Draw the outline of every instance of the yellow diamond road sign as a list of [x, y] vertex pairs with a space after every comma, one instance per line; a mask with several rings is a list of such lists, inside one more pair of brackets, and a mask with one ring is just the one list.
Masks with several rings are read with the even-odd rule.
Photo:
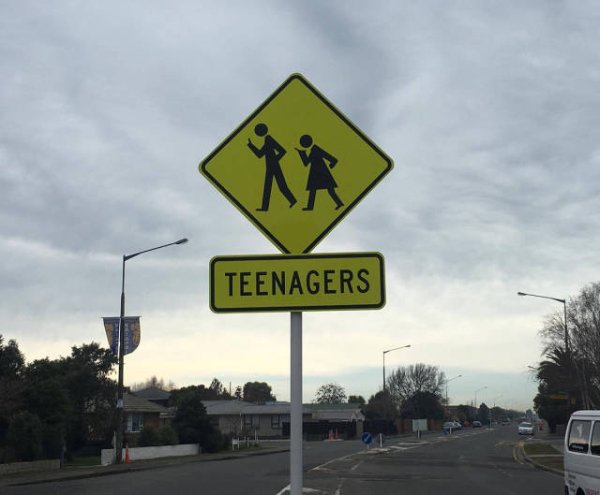
[[210, 181], [253, 223], [284, 253], [309, 253], [393, 167], [393, 161], [300, 74], [293, 74], [200, 164], [200, 172]]

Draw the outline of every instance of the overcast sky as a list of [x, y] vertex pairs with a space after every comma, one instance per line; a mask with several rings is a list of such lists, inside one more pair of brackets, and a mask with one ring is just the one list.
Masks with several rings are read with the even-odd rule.
[[122, 256], [187, 237], [190, 243], [143, 255], [126, 263], [127, 315], [142, 315], [142, 339], [138, 350], [126, 358], [125, 384], [133, 384], [155, 375], [180, 386], [210, 382], [214, 376], [232, 387], [256, 380], [270, 383], [278, 399], [289, 400], [289, 317], [288, 313], [213, 314], [208, 306], [208, 263], [216, 254], [277, 254], [277, 249], [198, 172], [198, 164], [291, 74], [299, 71], [395, 161], [393, 171], [314, 249], [315, 253], [380, 251], [386, 260], [387, 305], [378, 311], [304, 313], [304, 400], [311, 401], [319, 384], [337, 382], [350, 394], [372, 395], [381, 388], [383, 350], [409, 344], [413, 347], [386, 354], [386, 370], [419, 362], [438, 366], [450, 377], [449, 392], [451, 403], [477, 401], [509, 407], [530, 408], [537, 388], [527, 368], [540, 361], [542, 346], [538, 334], [545, 318], [563, 307], [550, 300], [517, 297], [517, 290], [567, 299], [598, 278], [600, 229], [600, 31], [600, 5], [594, 1], [438, 2], [287, 1], [141, 1], [97, 2], [0, 0], [0, 334], [17, 341], [27, 360], [68, 355], [71, 346], [94, 341], [107, 345], [101, 318], [119, 314]]

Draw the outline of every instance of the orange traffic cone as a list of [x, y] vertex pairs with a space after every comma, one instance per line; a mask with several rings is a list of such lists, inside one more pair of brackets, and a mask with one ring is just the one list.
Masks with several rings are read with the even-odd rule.
[[125, 453], [125, 464], [127, 464], [131, 463], [131, 459], [130, 461], [128, 446], [126, 446]]

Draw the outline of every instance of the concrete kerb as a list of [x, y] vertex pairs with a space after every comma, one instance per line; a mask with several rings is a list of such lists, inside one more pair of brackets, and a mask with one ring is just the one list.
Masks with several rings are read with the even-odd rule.
[[562, 476], [564, 475], [563, 469], [559, 469], [554, 466], [558, 458], [563, 459], [564, 455], [562, 452], [562, 437], [557, 437], [555, 438], [548, 434], [544, 434], [539, 441], [533, 440], [529, 440], [531, 447], [541, 445], [548, 446], [553, 453], [547, 452], [539, 454], [528, 454], [525, 441], [520, 441], [518, 445], [522, 459], [537, 468]]
[[176, 465], [192, 463], [230, 460], [244, 457], [277, 453], [289, 452], [289, 447], [264, 447], [266, 448], [209, 454], [200, 454], [192, 456], [163, 458], [133, 462], [129, 464], [123, 464], [115, 465], [65, 468], [59, 471], [53, 471], [8, 475], [0, 478], [0, 486], [19, 486], [76, 480], [122, 474], [133, 472], [158, 469]]

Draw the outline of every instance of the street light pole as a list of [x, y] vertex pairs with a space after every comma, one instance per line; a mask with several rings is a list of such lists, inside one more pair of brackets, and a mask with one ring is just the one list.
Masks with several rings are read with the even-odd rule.
[[460, 374], [456, 376], [445, 381], [445, 391], [446, 405], [447, 409], [449, 405], [448, 398], [448, 384], [449, 382], [458, 378], [462, 377], [462, 374]]
[[177, 241], [134, 253], [129, 255], [123, 255], [122, 262], [122, 287], [120, 308], [119, 329], [118, 373], [117, 408], [117, 422], [115, 436], [116, 464], [122, 463], [122, 453], [124, 428], [123, 421], [124, 417], [123, 412], [123, 401], [124, 385], [123, 381], [125, 336], [124, 327], [125, 305], [125, 262], [130, 259], [139, 255], [173, 245], [180, 245], [188, 242], [188, 238], [184, 238]]
[[474, 394], [475, 396], [474, 406], [476, 409], [478, 408], [477, 403], [477, 393], [482, 390], [487, 389], [487, 385], [476, 390]]
[[409, 345], [406, 345], [383, 351], [383, 390], [385, 393], [386, 387], [386, 383], [385, 364], [385, 355], [390, 352], [401, 349], [411, 347], [410, 343]]
[[569, 355], [569, 349], [567, 319], [567, 313], [566, 300], [564, 299], [546, 296], [527, 293], [521, 292], [516, 293], [520, 296], [527, 296], [548, 299], [553, 300], [559, 302], [563, 304], [564, 314], [564, 338], [565, 352], [568, 357]]
[[503, 394], [500, 395], [493, 398], [493, 406], [490, 410], [490, 428], [492, 427], [493, 411], [493, 410], [496, 406], [496, 400], [504, 396], [503, 395]]

